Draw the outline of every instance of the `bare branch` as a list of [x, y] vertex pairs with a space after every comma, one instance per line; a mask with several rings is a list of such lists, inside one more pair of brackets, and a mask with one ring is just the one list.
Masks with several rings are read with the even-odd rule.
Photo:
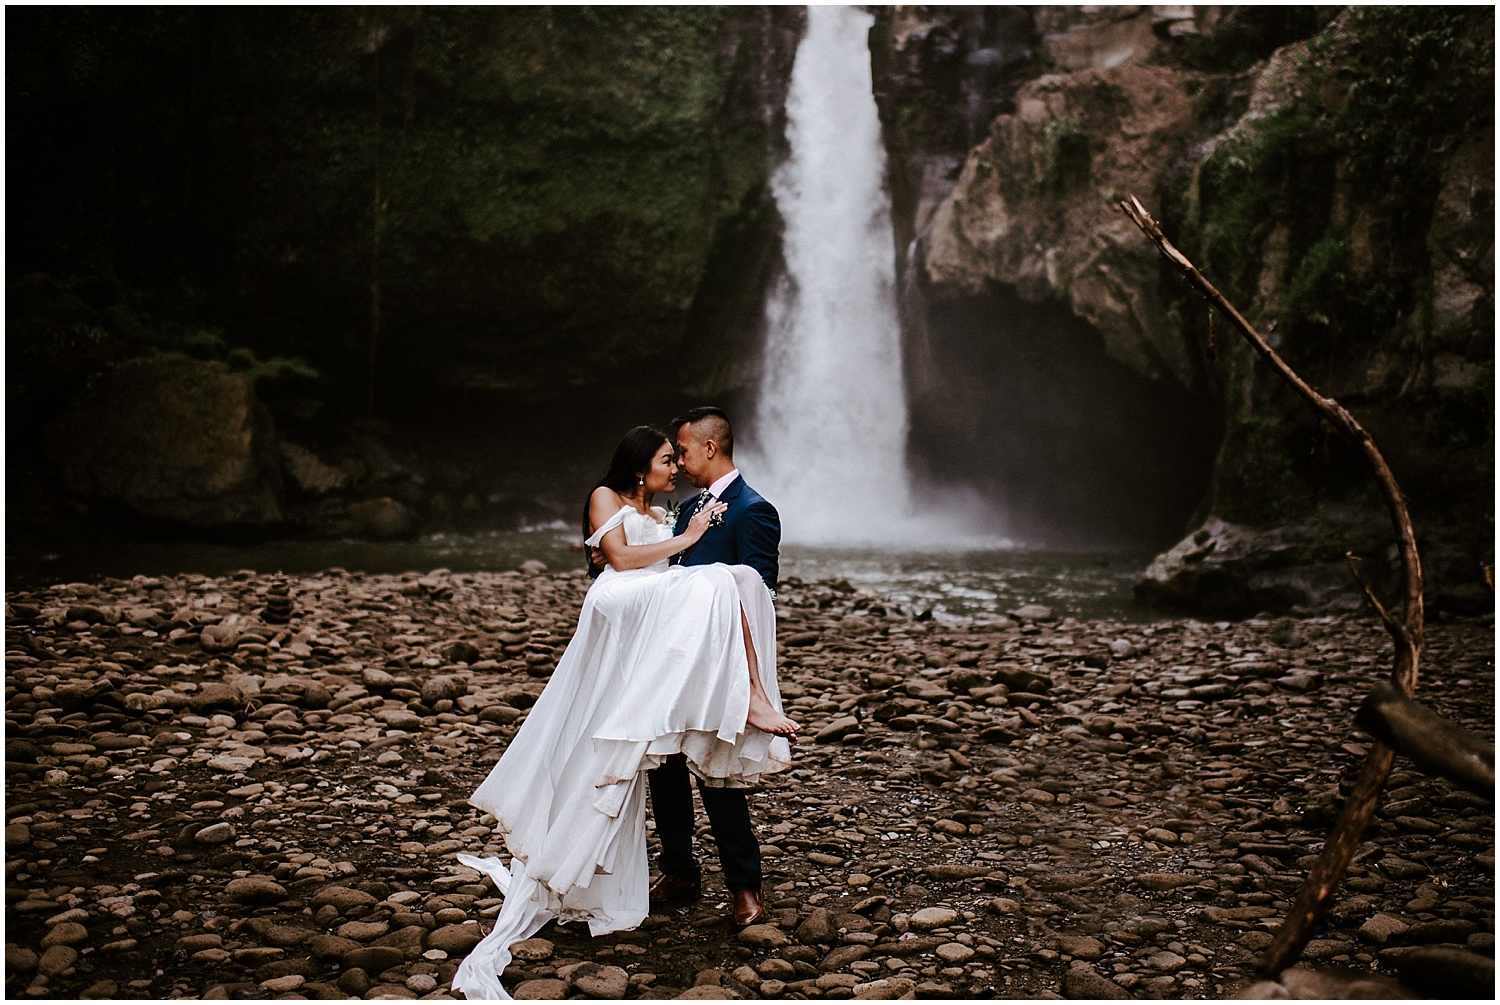
[[1398, 638], [1398, 644], [1402, 639], [1403, 627], [1399, 621], [1392, 616], [1360, 574], [1358, 565], [1362, 560], [1351, 551], [1346, 553], [1346, 560], [1352, 576], [1360, 587], [1367, 600], [1388, 628]]
[[1382, 682], [1373, 689], [1356, 716], [1356, 722], [1361, 728], [1426, 769], [1444, 776], [1477, 794], [1493, 800], [1495, 791], [1494, 746], [1402, 694], [1388, 683]]
[[[1270, 344], [1166, 237], [1160, 226], [1135, 196], [1118, 204], [1175, 268], [1214, 306], [1220, 310], [1279, 375], [1321, 415], [1358, 445], [1373, 470], [1397, 536], [1403, 575], [1403, 611], [1399, 622], [1384, 609], [1355, 571], [1355, 577], [1395, 639], [1395, 655], [1391, 681], [1402, 696], [1413, 694], [1419, 670], [1424, 622], [1421, 565], [1408, 509], [1396, 480], [1368, 432], [1343, 406], [1313, 389], [1275, 351]], [[1264, 975], [1277, 975], [1302, 954], [1373, 813], [1394, 760], [1394, 748], [1378, 740], [1373, 743], [1349, 799], [1279, 931], [1256, 968]]]

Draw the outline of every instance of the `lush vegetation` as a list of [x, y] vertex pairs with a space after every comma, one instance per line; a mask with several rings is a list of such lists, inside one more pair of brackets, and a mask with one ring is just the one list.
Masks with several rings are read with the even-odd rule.
[[[1483, 357], [1484, 346], [1440, 344], [1428, 321], [1432, 291], [1428, 238], [1444, 169], [1460, 143], [1493, 134], [1493, 8], [1356, 7], [1314, 39], [1286, 82], [1288, 93], [1272, 111], [1229, 134], [1199, 168], [1195, 193], [1182, 222], [1185, 248], [1234, 302], [1250, 313], [1300, 371], [1380, 426], [1383, 411], [1403, 395], [1428, 419], [1423, 430], [1386, 429], [1395, 453], [1483, 454], [1494, 433], [1492, 401], [1462, 388], [1431, 392], [1413, 384], [1410, 371], [1444, 351]], [[1369, 483], [1361, 465], [1271, 381], [1253, 381], [1256, 405], [1232, 417], [1216, 491], [1220, 513], [1252, 522], [1273, 523], [1305, 513], [1322, 499], [1361, 496]], [[1219, 377], [1229, 388], [1245, 387], [1247, 361], [1230, 353], [1219, 363]], [[1438, 495], [1452, 490], [1450, 477], [1425, 484]], [[1181, 304], [1183, 317], [1202, 316], [1201, 308]]]
[[428, 385], [575, 385], [622, 366], [661, 384], [702, 378], [717, 361], [714, 333], [694, 329], [725, 320], [696, 302], [705, 288], [737, 306], [775, 229], [762, 193], [775, 141], [748, 35], [774, 70], [777, 38], [765, 13], [713, 7], [485, 8], [81, 8], [21, 8], [8, 15], [9, 258], [12, 418], [43, 414], [88, 372], [147, 351], [182, 351], [305, 381], [316, 370], [324, 397], [361, 412], [374, 380], [389, 390]]

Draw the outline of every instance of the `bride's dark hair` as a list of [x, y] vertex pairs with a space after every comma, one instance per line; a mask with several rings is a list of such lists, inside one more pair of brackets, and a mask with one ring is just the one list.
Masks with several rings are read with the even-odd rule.
[[[630, 492], [638, 486], [642, 472], [650, 469], [655, 455], [662, 445], [671, 441], [661, 429], [647, 425], [640, 425], [628, 431], [618, 445], [605, 473], [594, 485], [585, 501], [582, 522], [583, 538], [587, 539], [593, 532], [590, 524], [589, 503], [593, 490], [603, 486], [623, 494]], [[593, 563], [590, 548], [584, 548], [589, 577], [597, 577], [602, 570]]]

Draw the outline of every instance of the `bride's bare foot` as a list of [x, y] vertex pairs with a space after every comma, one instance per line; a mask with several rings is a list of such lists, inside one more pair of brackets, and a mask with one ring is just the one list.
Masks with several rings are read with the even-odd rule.
[[776, 711], [765, 698], [752, 693], [747, 720], [748, 724], [769, 733], [790, 738], [800, 731], [800, 725], [785, 715]]

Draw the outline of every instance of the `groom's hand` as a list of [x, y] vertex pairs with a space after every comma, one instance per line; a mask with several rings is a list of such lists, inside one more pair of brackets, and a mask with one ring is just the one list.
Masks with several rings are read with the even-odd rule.
[[606, 568], [608, 564], [603, 550], [597, 547], [593, 547], [589, 549], [590, 559], [594, 566], [601, 569]]

